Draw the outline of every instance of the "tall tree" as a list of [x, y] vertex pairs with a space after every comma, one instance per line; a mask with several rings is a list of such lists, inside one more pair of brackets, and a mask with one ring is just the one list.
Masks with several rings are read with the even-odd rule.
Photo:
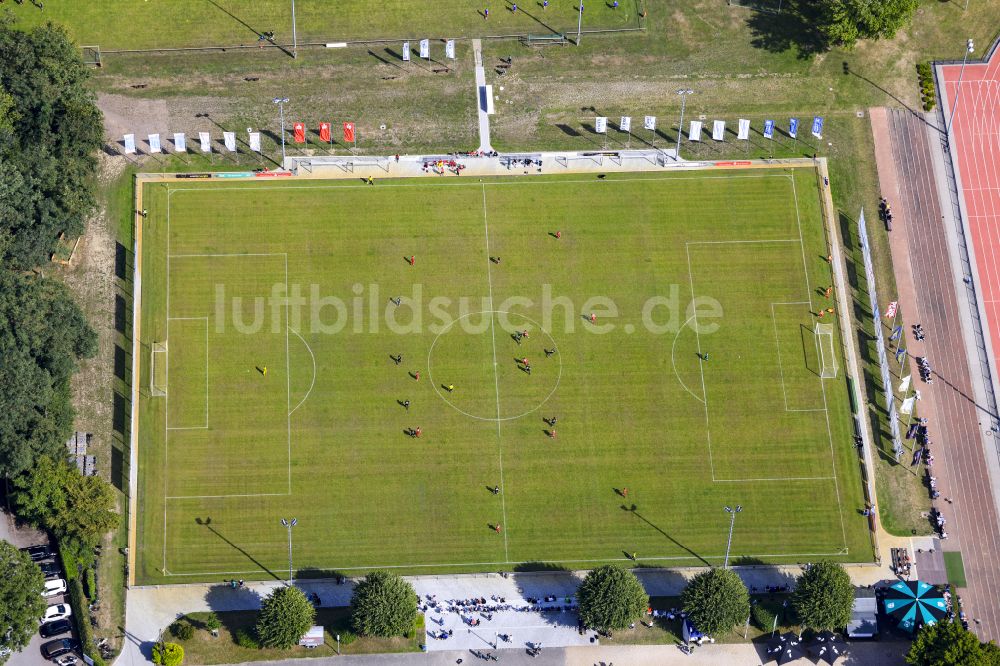
[[[38, 456], [64, 457], [65, 443], [72, 429], [73, 412], [70, 403], [70, 380], [78, 359], [92, 356], [96, 350], [96, 336], [64, 285], [52, 279], [0, 269], [0, 407], [0, 476], [14, 476], [29, 468]], [[0, 193], [3, 186], [3, 167], [0, 165]]]
[[587, 626], [602, 630], [620, 630], [626, 628], [640, 618], [648, 606], [649, 598], [643, 586], [633, 572], [616, 566], [608, 565], [593, 570], [588, 573], [577, 592], [581, 621]]
[[919, 631], [906, 656], [907, 663], [913, 666], [998, 666], [1000, 662], [1000, 652], [993, 643], [981, 643], [976, 635], [962, 627], [961, 623], [950, 621], [943, 621], [932, 625], [925, 625]]
[[86, 559], [103, 534], [111, 530], [118, 522], [118, 516], [115, 512], [115, 497], [110, 485], [98, 477], [81, 475], [78, 470], [63, 459], [55, 460], [47, 456], [41, 456], [30, 470], [14, 479], [13, 501], [18, 515], [37, 526], [46, 528]]
[[792, 605], [799, 617], [802, 625], [817, 630], [837, 630], [845, 628], [850, 621], [854, 602], [854, 587], [846, 570], [841, 564], [829, 561], [821, 561], [810, 566], [798, 579], [792, 597]]
[[[33, 563], [28, 555], [23, 553], [6, 541], [0, 541], [0, 570], [3, 574], [0, 578], [0, 648], [7, 648], [17, 652], [27, 645], [38, 629], [38, 620], [45, 611], [46, 603], [41, 594], [45, 580], [38, 566]], [[0, 665], [6, 661], [5, 651], [0, 649]]]
[[893, 37], [897, 31], [911, 20], [919, 4], [919, 0], [879, 0], [874, 2], [870, 0], [825, 0], [825, 21], [823, 28], [829, 43], [833, 45], [852, 46], [860, 39], [888, 39]]
[[256, 630], [262, 646], [283, 649], [287, 649], [297, 644], [300, 639], [311, 627], [315, 618], [315, 608], [302, 591], [295, 587], [280, 586], [263, 600], [256, 624]]
[[733, 627], [746, 621], [750, 613], [749, 594], [745, 585], [736, 573], [730, 569], [714, 568], [698, 574], [690, 580], [681, 595], [681, 603], [689, 619], [698, 630], [708, 635], [714, 636], [731, 631]]
[[360, 635], [367, 636], [390, 637], [404, 635], [413, 630], [417, 615], [417, 597], [412, 585], [396, 574], [385, 571], [374, 571], [356, 586], [351, 601], [352, 624]]
[[48, 23], [26, 32], [14, 28], [12, 14], [0, 15], [0, 87], [10, 95], [14, 104], [6, 115], [13, 129], [0, 144], [0, 163], [20, 172], [19, 189], [12, 191], [15, 214], [0, 216], [0, 226], [11, 234], [12, 242], [7, 245], [2, 260], [24, 270], [47, 261], [60, 233], [75, 237], [83, 231], [85, 220], [95, 206], [95, 155], [103, 140], [102, 117], [94, 102], [94, 94], [85, 86], [90, 74], [74, 45], [63, 28]]

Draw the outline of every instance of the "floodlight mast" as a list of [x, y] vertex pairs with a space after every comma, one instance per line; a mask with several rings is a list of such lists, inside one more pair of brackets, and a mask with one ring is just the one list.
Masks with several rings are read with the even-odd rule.
[[694, 91], [689, 89], [680, 89], [676, 91], [681, 98], [682, 104], [679, 123], [675, 154], [675, 161], [680, 161], [680, 154], [679, 152], [681, 144], [683, 127], [683, 122], [686, 99], [688, 95], [693, 94]]
[[734, 509], [728, 506], [723, 507], [731, 516], [731, 522], [728, 539], [724, 564], [724, 569], [728, 567], [728, 563], [736, 515], [743, 510], [741, 505], [736, 505]]
[[967, 40], [965, 53], [963, 59], [963, 63], [960, 71], [960, 75], [956, 87], [956, 98], [954, 106], [952, 109], [946, 128], [946, 137], [950, 137], [950, 133], [954, 116], [958, 106], [960, 95], [962, 79], [969, 54], [973, 53], [974, 49], [974, 43], [971, 38]]
[[282, 162], [281, 167], [284, 168], [285, 158], [286, 158], [285, 149], [285, 128], [283, 116], [283, 104], [288, 102], [289, 98], [285, 97], [283, 98], [276, 97], [272, 101], [279, 106], [280, 128], [280, 133], [282, 153]]
[[290, 588], [293, 584], [293, 573], [294, 573], [292, 557], [292, 527], [297, 526], [297, 518], [293, 518], [289, 521], [283, 518], [280, 521], [283, 526], [287, 527], [288, 537], [289, 576], [288, 585]]

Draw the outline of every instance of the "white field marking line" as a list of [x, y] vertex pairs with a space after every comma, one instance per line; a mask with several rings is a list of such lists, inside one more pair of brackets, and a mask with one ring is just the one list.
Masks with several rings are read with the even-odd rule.
[[[831, 459], [831, 468], [833, 472], [835, 490], [845, 549], [847, 548], [846, 529], [843, 512], [843, 508], [836, 470], [836, 461], [825, 386], [825, 382], [821, 378], [820, 383], [823, 400], [828, 437]], [[799, 233], [807, 297], [811, 301], [812, 291], [808, 273], [808, 265], [804, 243], [796, 188], [794, 179], [791, 179], [792, 190], [795, 207], [796, 220]], [[827, 242], [831, 243], [836, 242], [835, 238], [828, 238]], [[840, 313], [842, 317], [847, 313]]]
[[807, 301], [801, 301], [799, 302], [771, 302], [770, 307], [772, 316], [772, 320], [775, 336], [777, 355], [779, 373], [786, 412], [814, 412], [825, 411], [825, 408], [799, 409], [791, 409], [788, 407], [786, 386], [781, 359], [781, 352], [774, 305], [812, 305]]
[[290, 330], [289, 307], [288, 268], [288, 262], [287, 253], [284, 253], [285, 287], [285, 319], [286, 323], [285, 332], [286, 370], [286, 426], [287, 448], [287, 461], [288, 495], [292, 495], [291, 450], [291, 416], [290, 393], [290, 377], [291, 373], [288, 330]]
[[747, 244], [780, 243], [796, 243], [800, 242], [800, 239], [794, 238], [792, 239], [770, 239], [748, 240], [731, 240], [709, 241], [687, 241], [685, 245], [729, 244]]
[[230, 498], [253, 497], [283, 497], [288, 496], [288, 493], [248, 493], [246, 494], [200, 495], [190, 495], [168, 496], [164, 499], [171, 500], [196, 499], [219, 499]]
[[[168, 317], [167, 320], [180, 321], [204, 321], [205, 325], [205, 424], [202, 426], [193, 426], [181, 427], [167, 426], [167, 431], [176, 430], [207, 430], [209, 426], [209, 352], [208, 348], [209, 344], [209, 317], [205, 316], [203, 317]], [[165, 412], [165, 419], [169, 422], [169, 412]]]
[[[655, 181], [712, 180], [782, 178], [792, 179], [792, 175], [780, 173], [763, 173], [732, 175], [696, 176], [674, 176], [667, 173], [660, 176], [646, 177], [628, 177], [627, 174], [640, 172], [620, 172], [627, 177], [608, 180], [586, 179], [561, 179], [500, 180], [488, 184], [492, 186], [569, 184], [602, 184]], [[171, 194], [175, 192], [197, 192], [206, 193], [216, 191], [249, 190], [276, 190], [359, 189], [369, 190], [369, 185], [321, 185], [309, 183], [310, 184], [290, 185], [240, 185], [197, 187], [168, 187]], [[404, 177], [397, 180], [425, 180], [417, 183], [392, 183], [385, 180], [380, 182], [379, 189], [396, 188], [473, 187], [478, 184], [471, 182], [471, 178], [459, 182], [454, 179], [423, 179], [419, 177]], [[515, 175], [485, 176], [492, 178], [520, 178]]]
[[731, 482], [735, 483], [742, 482], [768, 482], [779, 481], [783, 482], [792, 481], [810, 481], [833, 480], [835, 476], [817, 476], [813, 477], [778, 477], [756, 478], [721, 479], [714, 479], [714, 482]]
[[[213, 257], [284, 256], [285, 264], [285, 273], [286, 297], [288, 290], [287, 253], [228, 253], [184, 254], [172, 255], [170, 251], [170, 235], [171, 199], [176, 190], [168, 188], [166, 217], [167, 221], [166, 274], [166, 302], [167, 353], [169, 354], [169, 324], [170, 320], [193, 319], [206, 319], [206, 336], [208, 327], [208, 317], [194, 317], [188, 318], [170, 317], [170, 285], [171, 259], [186, 258]], [[164, 483], [163, 536], [163, 571], [167, 573], [167, 499], [191, 498], [218, 499], [230, 497], [279, 496], [291, 496], [291, 472], [290, 415], [286, 416], [288, 448], [288, 493], [193, 496], [168, 496]], [[290, 403], [290, 372], [288, 352], [288, 302], [286, 298], [286, 408]], [[167, 479], [167, 460], [169, 452], [169, 433], [171, 429], [166, 424], [169, 403], [165, 402], [164, 433], [164, 479]], [[169, 356], [166, 367], [167, 391], [169, 396]]]
[[253, 257], [276, 256], [287, 255], [287, 253], [207, 253], [199, 254], [196, 253], [192, 254], [178, 254], [169, 256], [171, 259], [188, 258], [237, 257]]
[[311, 356], [313, 368], [312, 380], [310, 386], [302, 400], [289, 412], [289, 416], [293, 413], [307, 400], [313, 389], [316, 381], [317, 369], [315, 356], [310, 346], [302, 336], [296, 330], [289, 328], [289, 330], [297, 336], [305, 345]]
[[[321, 565], [317, 568], [332, 570], [345, 570], [398, 569], [476, 567], [488, 566], [529, 564], [538, 562], [538, 560], [513, 562], [499, 561], [388, 565], [381, 564], [349, 567], [333, 565], [328, 567]], [[747, 558], [809, 558], [842, 556], [850, 553], [846, 548], [840, 551], [805, 553], [770, 553], [741, 555]], [[235, 575], [270, 572], [263, 569], [252, 570], [175, 573], [164, 570], [165, 575], [178, 577], [197, 576]], [[659, 561], [724, 560], [725, 554], [717, 555], [683, 556], [644, 557], [639, 561]], [[597, 559], [543, 560], [546, 564], [567, 564], [578, 563], [583, 564], [613, 562], [632, 562], [632, 558], [595, 558]], [[795, 563], [776, 563], [777, 566], [793, 566]], [[156, 587], [154, 586], [137, 586], [141, 587]], [[274, 571], [283, 571], [281, 568]]]
[[491, 333], [497, 416], [497, 438], [503, 523], [502, 528], [505, 552], [505, 560], [509, 560], [508, 541], [508, 524], [505, 506], [505, 495], [501, 430], [501, 411], [498, 375], [498, 365], [495, 338], [495, 322], [496, 314], [493, 310], [493, 294], [491, 274], [489, 240], [489, 233], [486, 198], [486, 186], [482, 183], [482, 199], [485, 234], [485, 245], [487, 260], [487, 271], [491, 316]]
[[680, 377], [676, 364], [675, 355], [676, 345], [679, 339], [680, 334], [684, 331], [688, 324], [694, 317], [694, 316], [688, 318], [680, 328], [674, 339], [671, 350], [671, 359], [675, 374], [676, 377], [681, 386], [698, 401], [704, 403], [704, 399], [698, 396], [692, 391], [687, 386]]
[[[704, 407], [706, 434], [710, 464], [710, 469], [713, 481], [715, 480], [714, 465], [711, 443], [711, 432], [709, 414], [707, 400], [707, 389], [704, 377], [704, 363], [701, 350], [699, 327], [697, 319], [697, 307], [692, 307], [692, 316], [690, 319], [694, 319], [694, 331], [696, 335], [696, 341], [697, 351], [699, 358], [699, 368], [704, 398], [703, 402]], [[692, 304], [696, 298], [694, 286], [690, 254], [690, 247], [686, 242], [685, 249], [687, 257]]]

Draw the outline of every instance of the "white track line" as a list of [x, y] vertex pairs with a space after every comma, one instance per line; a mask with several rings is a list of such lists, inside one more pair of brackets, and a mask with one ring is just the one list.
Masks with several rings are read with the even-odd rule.
[[491, 267], [489, 243], [489, 233], [486, 198], [486, 187], [483, 183], [482, 190], [483, 215], [485, 231], [485, 244], [491, 318], [491, 332], [497, 415], [497, 437], [500, 477], [501, 499], [503, 522], [502, 529], [504, 541], [505, 560], [509, 560], [508, 541], [508, 522], [505, 507], [505, 488], [504, 483], [501, 426], [501, 411], [498, 372], [498, 366], [495, 337], [496, 314], [493, 310], [494, 306], [491, 273]]
[[[692, 307], [692, 318], [694, 321], [694, 331], [696, 335], [696, 345], [699, 358], [699, 368], [704, 398], [703, 403], [704, 407], [706, 436], [708, 447], [710, 465], [710, 469], [713, 481], [715, 480], [714, 464], [711, 443], [711, 433], [709, 413], [707, 401], [708, 400], [707, 391], [704, 376], [704, 367], [703, 354], [700, 341], [699, 325], [697, 319], [697, 307]], [[685, 248], [687, 259], [692, 302], [694, 303], [696, 296], [694, 286], [690, 254], [690, 245], [686, 243]]]

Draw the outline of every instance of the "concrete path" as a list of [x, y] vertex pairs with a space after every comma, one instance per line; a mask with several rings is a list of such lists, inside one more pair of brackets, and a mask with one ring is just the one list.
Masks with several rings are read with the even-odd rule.
[[480, 144], [478, 150], [484, 152], [490, 152], [493, 150], [490, 139], [490, 130], [489, 117], [484, 106], [484, 100], [481, 95], [486, 82], [482, 56], [482, 44], [480, 39], [473, 39], [472, 43], [475, 61], [476, 99], [476, 103], [478, 114]]

